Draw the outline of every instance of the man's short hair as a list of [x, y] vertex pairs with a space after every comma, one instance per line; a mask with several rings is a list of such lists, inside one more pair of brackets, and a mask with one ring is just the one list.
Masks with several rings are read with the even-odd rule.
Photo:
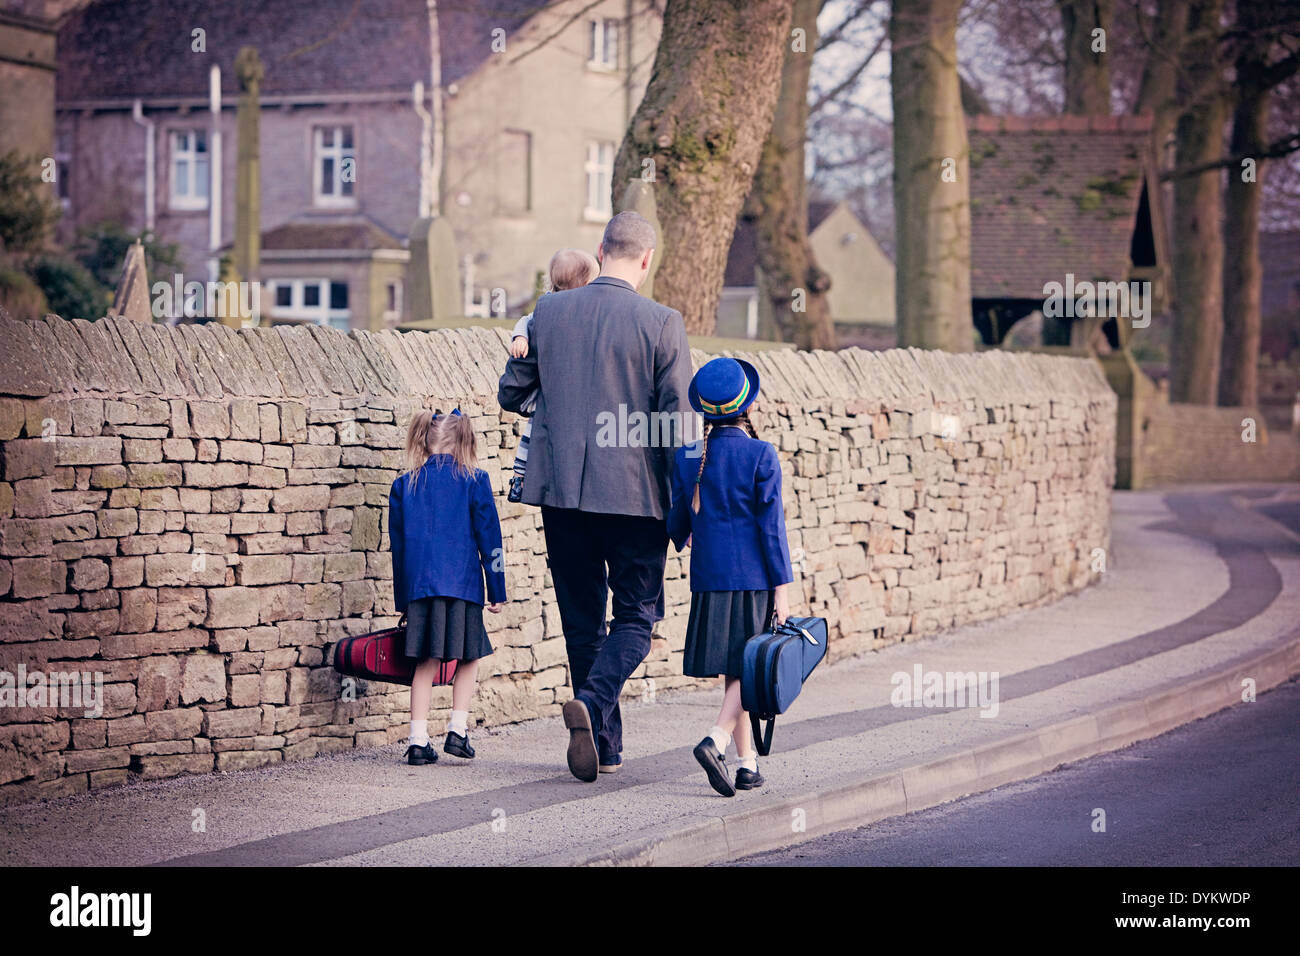
[[656, 239], [654, 228], [650, 222], [635, 211], [627, 210], [616, 214], [607, 224], [601, 241], [605, 257], [616, 259], [639, 259], [649, 250], [655, 247]]

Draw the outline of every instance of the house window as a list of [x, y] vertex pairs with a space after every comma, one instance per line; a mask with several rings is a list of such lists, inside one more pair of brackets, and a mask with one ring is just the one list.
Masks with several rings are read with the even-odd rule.
[[350, 329], [349, 287], [346, 282], [323, 279], [289, 279], [269, 281], [275, 304], [274, 319], [303, 321], [332, 326], [345, 331]]
[[601, 20], [589, 20], [589, 51], [588, 66], [593, 69], [611, 71], [618, 69], [619, 48], [619, 20], [609, 18]]
[[171, 134], [171, 169], [170, 204], [173, 209], [192, 210], [208, 208], [209, 184], [209, 158], [206, 131], [201, 129], [187, 130], [174, 130]]
[[71, 136], [67, 131], [59, 133], [56, 137], [55, 156], [56, 194], [65, 213], [70, 209], [70, 193], [69, 180], [71, 165]]
[[314, 204], [318, 206], [349, 206], [354, 204], [354, 191], [356, 171], [353, 131], [352, 126], [323, 126], [314, 128], [314, 151], [313, 174]]
[[607, 142], [588, 142], [586, 149], [586, 162], [584, 167], [586, 179], [586, 201], [584, 211], [584, 218], [595, 221], [602, 221], [608, 219], [612, 212], [611, 201], [612, 179], [614, 156], [614, 144]]
[[383, 319], [389, 322], [400, 322], [402, 313], [403, 285], [402, 280], [397, 279], [388, 281], [386, 288], [386, 298]]
[[519, 216], [528, 214], [531, 210], [531, 134], [525, 131], [507, 130], [503, 133], [502, 147], [498, 165], [498, 187], [497, 192], [498, 214], [506, 216]]

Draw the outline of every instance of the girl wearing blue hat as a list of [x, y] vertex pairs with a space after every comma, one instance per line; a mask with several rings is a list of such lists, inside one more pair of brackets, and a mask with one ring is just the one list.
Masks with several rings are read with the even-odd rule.
[[[759, 391], [758, 372], [749, 362], [725, 357], [708, 361], [695, 375], [687, 394], [692, 407], [705, 418], [704, 438], [677, 450], [672, 473], [672, 503], [667, 521], [669, 535], [679, 551], [691, 545], [690, 574], [692, 597], [684, 654], [684, 674], [696, 677], [725, 676], [725, 695], [715, 725], [693, 751], [714, 790], [730, 798], [739, 789], [751, 789], [763, 785], [747, 716], [742, 709], [740, 680], [745, 642], [788, 616], [788, 585], [792, 578], [781, 493], [782, 474], [775, 446], [758, 438], [747, 414]], [[733, 784], [725, 765], [725, 755], [733, 733], [739, 765]]]

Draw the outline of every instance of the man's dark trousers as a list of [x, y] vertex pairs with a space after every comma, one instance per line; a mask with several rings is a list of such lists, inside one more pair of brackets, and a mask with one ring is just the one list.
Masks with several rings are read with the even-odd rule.
[[[541, 510], [549, 562], [569, 658], [571, 686], [590, 711], [601, 763], [622, 752], [622, 729], [619, 696], [626, 681], [649, 653], [653, 623], [663, 614], [656, 612], [661, 602], [668, 540], [665, 520], [649, 517], [595, 513], [543, 506]], [[607, 631], [605, 616], [608, 593], [613, 592], [613, 620]]]

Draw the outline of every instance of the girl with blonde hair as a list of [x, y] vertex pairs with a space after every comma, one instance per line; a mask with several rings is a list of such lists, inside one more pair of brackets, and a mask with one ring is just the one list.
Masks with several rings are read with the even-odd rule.
[[468, 740], [468, 711], [476, 686], [478, 661], [493, 651], [483, 620], [486, 584], [487, 611], [498, 613], [506, 599], [502, 537], [493, 493], [487, 473], [477, 467], [477, 441], [471, 420], [457, 409], [446, 415], [423, 409], [414, 414], [407, 430], [405, 469], [393, 483], [389, 498], [389, 532], [392, 551], [395, 607], [407, 617], [405, 653], [422, 662], [417, 666], [411, 690], [411, 726], [406, 759], [412, 765], [434, 764], [439, 757], [429, 742], [427, 720], [434, 676], [443, 660], [456, 660], [451, 716], [443, 752], [468, 759], [476, 755]]

